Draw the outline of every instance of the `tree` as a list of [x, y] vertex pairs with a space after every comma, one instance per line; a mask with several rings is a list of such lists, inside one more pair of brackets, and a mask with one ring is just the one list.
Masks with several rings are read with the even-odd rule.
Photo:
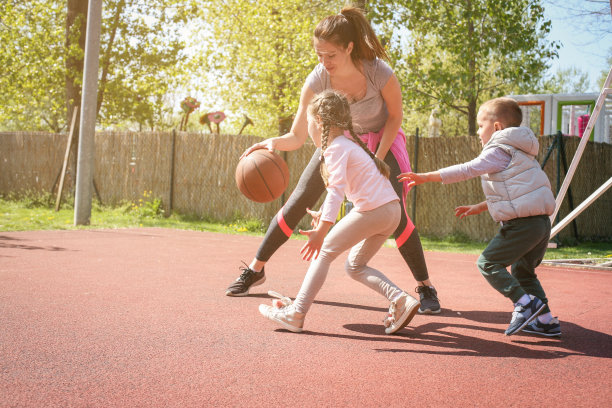
[[537, 89], [536, 93], [583, 93], [588, 90], [590, 81], [588, 73], [574, 67], [572, 67], [565, 69], [560, 69], [550, 78], [543, 79], [542, 84]]
[[568, 24], [579, 24], [583, 30], [591, 34], [594, 41], [599, 41], [612, 33], [612, 24], [610, 24], [612, 1], [608, 0], [546, 0], [546, 2], [558, 7], [564, 11]]
[[[26, 2], [6, 0], [0, 3], [0, 42], [4, 45], [0, 50], [0, 84], [3, 88], [0, 110], [0, 129], [65, 131], [72, 116], [72, 110], [80, 101], [86, 25], [87, 0], [33, 0]], [[183, 30], [194, 13], [193, 1], [167, 0], [105, 0], [103, 9], [98, 96], [99, 125], [154, 127], [172, 124], [163, 122], [162, 115], [167, 108], [162, 97], [173, 87], [186, 81], [186, 57], [183, 53], [185, 46]]]
[[49, 130], [58, 132], [65, 128], [64, 93], [64, 68], [61, 62], [63, 58], [63, 19], [65, 14], [59, 2], [50, 2], [42, 0], [33, 0], [26, 2], [15, 0], [4, 0], [0, 4], [0, 83], [0, 128], [7, 130]]
[[597, 82], [598, 84], [599, 89], [602, 89], [604, 85], [608, 75], [610, 68], [612, 68], [612, 48], [611, 46], [608, 50], [608, 56], [607, 60], [608, 68], [607, 70], [602, 70], [602, 71], [599, 78]]
[[139, 128], [171, 127], [172, 123], [164, 121], [164, 114], [170, 108], [163, 97], [176, 87], [185, 83], [188, 77], [187, 64], [189, 57], [185, 53], [186, 43], [183, 31], [195, 14], [195, 6], [192, 1], [170, 0], [149, 0], [145, 2], [134, 0], [110, 0], [105, 2], [100, 61], [100, 79], [98, 93], [97, 108], [102, 126], [128, 126], [135, 123]]
[[[82, 83], [84, 63], [84, 54], [86, 35], [87, 14], [88, 8], [88, 0], [67, 0], [67, 7], [65, 29], [65, 98], [67, 115], [66, 116], [66, 124], [70, 124], [74, 110], [80, 104], [81, 100]], [[78, 141], [78, 132], [76, 132], [72, 143], [71, 152], [73, 156], [76, 156], [76, 148]], [[77, 114], [77, 125], [79, 119]]]
[[[81, 101], [87, 8], [88, 0], [34, 0], [27, 2], [7, 0], [0, 4], [0, 42], [7, 46], [0, 49], [0, 110], [0, 129], [17, 130], [49, 130], [56, 133], [66, 130], [71, 120], [73, 110]], [[187, 77], [182, 30], [194, 13], [193, 2], [176, 0], [108, 0], [104, 2], [101, 40], [97, 109], [99, 126], [131, 127], [135, 124], [140, 128], [171, 127], [172, 123], [164, 120], [164, 114], [172, 109], [163, 98], [174, 87], [185, 82]], [[75, 174], [78, 145], [78, 128], [71, 146], [69, 172]]]
[[[507, 93], [511, 90], [534, 85], [545, 70], [547, 61], [555, 56], [559, 44], [546, 42], [545, 37], [550, 29], [550, 21], [544, 21], [542, 4], [539, 0], [512, 0], [501, 2], [494, 0], [470, 0], [462, 1], [440, 0], [400, 0], [380, 2], [370, 8], [376, 22], [384, 25], [387, 29], [388, 42], [396, 61], [395, 70], [404, 86], [405, 99], [412, 110], [436, 105], [453, 110], [467, 117], [468, 133], [473, 136], [476, 132], [476, 117], [478, 105], [485, 99]], [[395, 27], [405, 27], [402, 32]]]
[[203, 1], [200, 10], [202, 25], [197, 29], [198, 36], [202, 39], [198, 71], [204, 82], [201, 86], [205, 93], [203, 105], [213, 110], [228, 110], [237, 115], [246, 114], [257, 124], [256, 130], [260, 135], [273, 136], [278, 134], [280, 128], [286, 129], [298, 106], [300, 90], [307, 76], [318, 61], [312, 49], [312, 33], [319, 20], [327, 15], [338, 12], [344, 1], [274, 0], [259, 2], [244, 0], [227, 0], [222, 2]]

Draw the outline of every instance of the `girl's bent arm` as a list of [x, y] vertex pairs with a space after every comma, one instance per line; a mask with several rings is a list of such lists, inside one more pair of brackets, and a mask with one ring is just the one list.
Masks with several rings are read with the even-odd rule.
[[403, 116], [402, 101], [401, 88], [397, 77], [393, 74], [382, 89], [381, 93], [387, 107], [389, 115], [385, 124], [383, 134], [378, 148], [376, 152], [376, 157], [383, 160], [388, 152], [400, 128]]

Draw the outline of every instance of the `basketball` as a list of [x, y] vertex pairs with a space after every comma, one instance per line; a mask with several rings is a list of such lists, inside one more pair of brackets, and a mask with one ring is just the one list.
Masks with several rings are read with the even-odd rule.
[[289, 182], [289, 170], [287, 165], [283, 158], [277, 154], [264, 149], [257, 149], [239, 161], [236, 170], [235, 178], [237, 186], [244, 196], [253, 201], [263, 203], [272, 201], [280, 197], [287, 187]]

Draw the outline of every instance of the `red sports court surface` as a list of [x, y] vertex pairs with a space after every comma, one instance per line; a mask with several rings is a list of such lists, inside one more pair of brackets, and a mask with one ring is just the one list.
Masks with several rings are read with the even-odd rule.
[[[384, 335], [382, 321], [388, 306], [386, 300], [345, 276], [342, 261], [337, 259], [317, 300], [306, 320], [304, 333], [298, 334], [279, 329], [259, 315], [258, 304], [271, 302], [266, 293], [270, 288], [294, 298], [308, 265], [297, 256], [303, 241], [291, 240], [268, 262], [266, 283], [254, 289], [248, 298], [224, 297], [224, 290], [237, 275], [241, 259], [249, 261], [262, 238], [166, 229], [0, 232], [0, 407], [125, 407], [148, 406], [191, 407], [247, 406], [456, 407], [470, 406], [571, 407], [609, 406], [612, 395], [612, 274], [605, 271], [540, 267], [538, 273], [546, 290], [554, 313], [562, 322], [563, 337], [559, 340], [523, 334], [507, 337], [502, 334], [510, 319], [511, 303], [491, 289], [475, 268], [476, 255], [426, 252], [427, 262], [443, 306], [443, 313], [432, 316], [417, 315], [408, 327], [395, 336]], [[412, 292], [415, 285], [395, 248], [383, 248], [372, 262], [405, 290]]]

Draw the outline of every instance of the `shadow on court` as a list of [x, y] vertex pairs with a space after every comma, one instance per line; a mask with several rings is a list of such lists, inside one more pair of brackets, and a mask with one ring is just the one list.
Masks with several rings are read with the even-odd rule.
[[[387, 301], [347, 277], [339, 260], [333, 264], [325, 284], [306, 319], [304, 333], [296, 334], [280, 329], [259, 314], [257, 305], [270, 302], [269, 289], [295, 297], [309, 264], [298, 258], [303, 241], [289, 240], [266, 265], [267, 281], [242, 299], [224, 296], [225, 288], [237, 277], [240, 261], [254, 255], [261, 239], [257, 237], [152, 228], [115, 230], [43, 231], [4, 233], [0, 234], [0, 406], [50, 407], [81, 406], [161, 406], [165, 407], [284, 406], [441, 407], [474, 406], [607, 406], [612, 396], [612, 273], [556, 267], [537, 268], [555, 314], [561, 320], [563, 335], [560, 339], [521, 334], [509, 337], [503, 334], [511, 316], [511, 304], [489, 287], [473, 266], [478, 255], [426, 252], [427, 264], [444, 308], [439, 315], [416, 315], [407, 327], [394, 336], [385, 335], [382, 322], [388, 306]], [[396, 249], [382, 248], [371, 262], [404, 289], [415, 285]]]

